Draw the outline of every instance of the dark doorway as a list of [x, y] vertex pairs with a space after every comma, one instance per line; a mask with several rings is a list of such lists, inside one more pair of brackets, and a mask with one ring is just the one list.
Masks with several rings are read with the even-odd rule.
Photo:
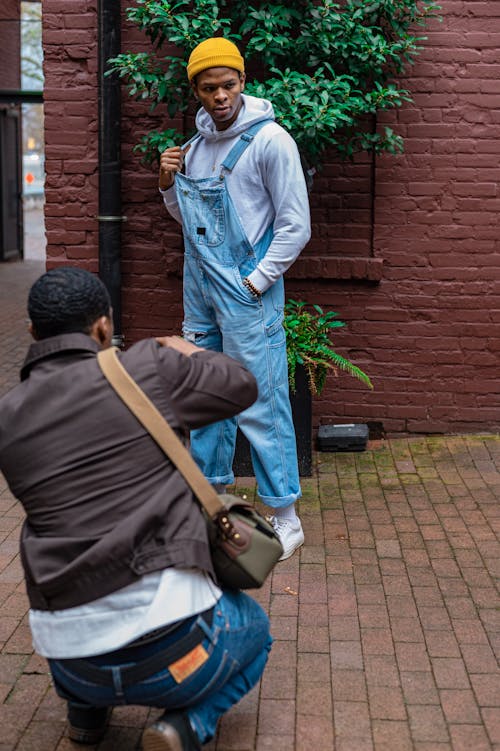
[[0, 0], [0, 68], [2, 72], [0, 83], [0, 262], [14, 259], [45, 260], [44, 201], [44, 162], [43, 97], [42, 6], [40, 0]]
[[20, 112], [18, 107], [0, 109], [0, 261], [4, 261], [14, 257], [23, 258], [23, 230], [21, 175], [20, 122]]

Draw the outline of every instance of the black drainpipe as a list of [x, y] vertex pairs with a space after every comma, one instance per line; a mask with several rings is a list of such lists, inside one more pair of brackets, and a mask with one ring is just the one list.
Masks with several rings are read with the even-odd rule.
[[99, 135], [99, 208], [98, 214], [99, 228], [99, 275], [109, 292], [113, 308], [114, 330], [113, 345], [122, 346], [124, 340], [121, 327], [121, 226], [123, 220], [121, 202], [121, 156], [120, 145], [121, 103], [120, 80], [117, 73], [105, 76], [108, 66], [107, 60], [120, 54], [121, 40], [121, 0], [98, 0], [98, 59], [99, 91], [98, 103]]

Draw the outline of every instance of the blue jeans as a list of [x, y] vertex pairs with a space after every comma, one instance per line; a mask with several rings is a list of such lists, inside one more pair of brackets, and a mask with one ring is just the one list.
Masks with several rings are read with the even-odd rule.
[[[120, 669], [131, 665], [130, 650], [123, 649], [97, 657], [87, 658], [90, 663], [114, 670], [115, 687], [94, 684], [70, 671], [63, 661], [50, 659], [49, 663], [57, 693], [70, 702], [96, 707], [136, 704], [168, 709], [185, 709], [201, 743], [206, 743], [214, 736], [219, 718], [257, 683], [263, 672], [272, 643], [267, 616], [258, 603], [244, 593], [226, 591], [216, 605], [210, 629], [200, 616], [192, 619], [192, 626], [198, 624], [207, 635], [202, 643], [209, 656], [207, 661], [186, 679], [178, 684], [167, 668], [160, 666], [158, 672], [139, 683], [128, 686], [121, 686]], [[134, 648], [134, 656], [137, 662], [174, 643], [168, 636], [153, 643]]]

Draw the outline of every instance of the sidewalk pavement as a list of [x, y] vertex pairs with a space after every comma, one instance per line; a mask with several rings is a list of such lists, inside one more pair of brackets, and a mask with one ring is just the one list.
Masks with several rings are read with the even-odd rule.
[[[500, 751], [500, 672], [495, 657], [500, 647], [500, 603], [494, 577], [499, 575], [499, 551], [500, 437], [489, 435], [404, 438], [370, 444], [364, 453], [317, 454], [314, 476], [303, 483], [304, 496], [299, 506], [307, 540], [300, 552], [279, 565], [257, 597], [270, 614], [275, 642], [262, 683], [222, 719], [217, 739], [205, 748], [221, 751]], [[0, 751], [67, 751], [78, 748], [66, 736], [64, 703], [54, 694], [45, 661], [32, 653], [18, 542], [23, 513], [0, 478]], [[1, 361], [0, 394], [13, 385], [27, 345], [25, 302], [29, 285], [43, 269], [40, 263], [0, 264]], [[110, 729], [98, 751], [135, 750], [144, 725], [160, 712], [138, 707], [115, 708]], [[238, 478], [237, 491], [254, 494], [253, 479]]]

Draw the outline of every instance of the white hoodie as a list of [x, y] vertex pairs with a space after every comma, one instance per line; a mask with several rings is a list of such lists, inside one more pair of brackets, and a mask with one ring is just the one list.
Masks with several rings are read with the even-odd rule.
[[[310, 238], [310, 217], [308, 196], [297, 147], [291, 136], [278, 123], [272, 122], [263, 127], [240, 158], [232, 172], [226, 174], [226, 185], [249, 242], [254, 246], [273, 222], [274, 238], [264, 257], [248, 278], [263, 293], [290, 267]], [[275, 119], [273, 108], [269, 101], [242, 94], [243, 104], [236, 120], [227, 130], [217, 131], [210, 115], [202, 108], [197, 112], [196, 127], [203, 137], [195, 141], [186, 155], [185, 164], [186, 176], [198, 179], [217, 175], [222, 162], [238, 139], [239, 135], [255, 123], [265, 119]], [[167, 211], [182, 224], [174, 186], [162, 192]]]

